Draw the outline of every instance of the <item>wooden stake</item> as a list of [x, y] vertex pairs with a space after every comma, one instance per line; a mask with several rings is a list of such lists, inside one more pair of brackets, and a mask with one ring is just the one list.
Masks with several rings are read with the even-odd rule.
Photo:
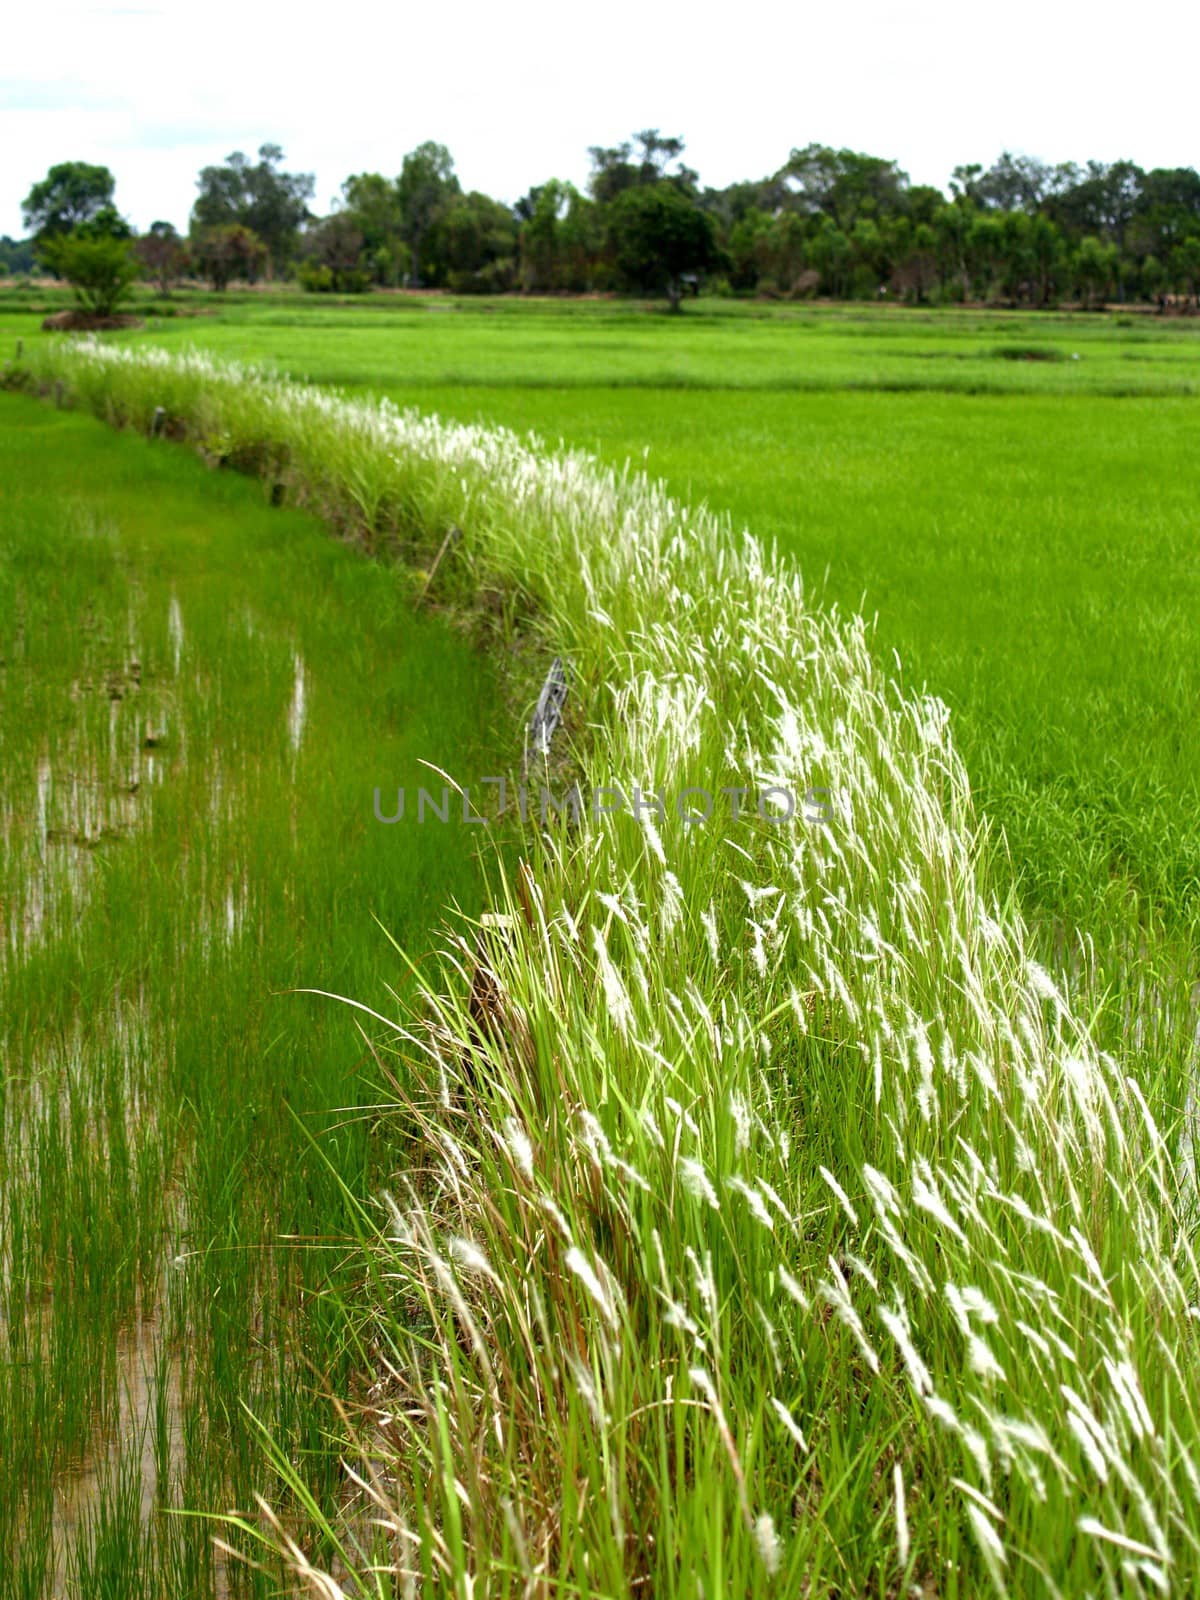
[[425, 601], [437, 571], [448, 549], [462, 537], [461, 529], [456, 526], [451, 526], [443, 540], [427, 576], [425, 584], [417, 601], [418, 607]]

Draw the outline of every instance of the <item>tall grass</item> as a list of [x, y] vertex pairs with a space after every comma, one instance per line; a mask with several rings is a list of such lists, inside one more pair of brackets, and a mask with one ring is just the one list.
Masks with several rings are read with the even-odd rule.
[[[500, 594], [505, 619], [569, 656], [583, 720], [572, 756], [582, 783], [667, 791], [665, 812], [528, 832], [526, 868], [495, 892], [509, 923], [448, 935], [442, 972], [424, 982], [425, 1026], [374, 1020], [375, 1049], [394, 1077], [398, 1169], [363, 1248], [374, 1296], [344, 1306], [370, 1389], [356, 1409], [335, 1581], [359, 1594], [1044, 1594], [1189, 1592], [1200, 1574], [1196, 1204], [1184, 1129], [1152, 1108], [1181, 1101], [1180, 1059], [1163, 1064], [1174, 1081], [1136, 1081], [1097, 1046], [1071, 992], [1029, 957], [1029, 935], [976, 818], [943, 707], [885, 682], [859, 620], [809, 608], [794, 570], [705, 512], [689, 512], [652, 483], [506, 434], [363, 405], [196, 358], [86, 345], [41, 353], [28, 377], [119, 423], [148, 428], [155, 406], [212, 456], [262, 469], [341, 528], [422, 548], [456, 522], [462, 592]], [[828, 789], [830, 819], [687, 825], [668, 804], [687, 785]], [[269, 1512], [263, 1532], [318, 1594], [337, 1592]]]

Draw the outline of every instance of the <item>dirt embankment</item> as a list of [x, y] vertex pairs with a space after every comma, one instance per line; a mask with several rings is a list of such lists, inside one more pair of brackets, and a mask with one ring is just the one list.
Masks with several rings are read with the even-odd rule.
[[104, 331], [144, 326], [142, 318], [128, 314], [98, 315], [77, 309], [66, 309], [47, 316], [41, 324], [43, 331]]

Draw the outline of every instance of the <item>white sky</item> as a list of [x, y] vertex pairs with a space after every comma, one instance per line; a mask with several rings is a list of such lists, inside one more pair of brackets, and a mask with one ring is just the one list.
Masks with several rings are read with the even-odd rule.
[[915, 0], [663, 7], [621, 0], [583, 6], [537, 0], [405, 4], [360, 0], [305, 11], [258, 0], [132, 0], [124, 7], [52, 2], [6, 7], [0, 38], [0, 232], [21, 236], [20, 201], [55, 161], [78, 159], [107, 164], [117, 177], [117, 206], [141, 229], [160, 216], [185, 227], [200, 167], [268, 141], [284, 146], [286, 169], [316, 173], [315, 207], [327, 210], [345, 175], [366, 169], [396, 174], [407, 151], [429, 137], [449, 145], [462, 183], [511, 201], [551, 175], [585, 182], [590, 144], [615, 144], [646, 125], [686, 138], [688, 162], [713, 186], [774, 171], [794, 148], [814, 140], [895, 158], [916, 182], [945, 184], [956, 162], [989, 162], [1005, 147], [1051, 160], [1132, 158], [1144, 165], [1200, 165], [1200, 119], [1196, 118], [1200, 10], [1175, 0], [1132, 14], [1052, 0], [1011, 0], [1001, 7]]

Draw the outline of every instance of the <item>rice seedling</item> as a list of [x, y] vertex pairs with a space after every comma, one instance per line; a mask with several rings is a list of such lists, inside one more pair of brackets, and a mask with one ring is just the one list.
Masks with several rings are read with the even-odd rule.
[[[253, 1402], [319, 1477], [330, 1469], [323, 1440], [332, 1375], [345, 1371], [343, 1338], [321, 1296], [345, 1273], [346, 1196], [370, 1193], [374, 1142], [355, 1109], [378, 1099], [354, 1029], [339, 1012], [289, 993], [299, 982], [382, 993], [403, 988], [370, 917], [373, 909], [421, 952], [422, 930], [447, 897], [476, 907], [482, 884], [470, 850], [447, 853], [432, 832], [391, 838], [370, 819], [371, 785], [433, 754], [487, 748], [483, 717], [496, 718], [490, 666], [438, 617], [413, 617], [398, 578], [337, 547], [311, 519], [269, 507], [245, 481], [213, 478], [172, 448], [119, 439], [84, 419], [3, 395], [0, 440], [0, 836], [0, 1565], [0, 1595], [213, 1593], [217, 1574], [209, 1523], [173, 1514], [249, 1505], [267, 1470], [248, 1443], [243, 1402]], [[296, 581], [320, 601], [296, 606]]]
[[523, 867], [494, 872], [492, 938], [470, 919], [449, 922], [439, 970], [419, 972], [420, 1008], [369, 1029], [376, 1060], [392, 1081], [394, 1157], [377, 1206], [353, 1204], [363, 1288], [334, 1296], [368, 1390], [350, 1410], [341, 1498], [309, 1493], [276, 1416], [258, 1408], [278, 1482], [261, 1516], [226, 1519], [229, 1543], [284, 1561], [315, 1593], [849, 1593], [1039, 1594], [1188, 1592], [1198, 1571], [1196, 1208], [1184, 1118], [1156, 1115], [1162, 1083], [1096, 1045], [1086, 977], [1039, 963], [1007, 870], [980, 828], [943, 704], [899, 690], [878, 667], [862, 620], [812, 608], [792, 567], [709, 512], [688, 510], [656, 483], [506, 434], [357, 402], [190, 356], [88, 345], [38, 353], [29, 382], [66, 385], [75, 404], [144, 430], [156, 405], [210, 455], [269, 470], [293, 498], [377, 548], [429, 550], [450, 524], [463, 528], [454, 577], [464, 600], [499, 593], [501, 624], [569, 659], [582, 713], [570, 760], [586, 786], [822, 789], [831, 814], [785, 826], [749, 809], [720, 829], [653, 807], [525, 832]]

